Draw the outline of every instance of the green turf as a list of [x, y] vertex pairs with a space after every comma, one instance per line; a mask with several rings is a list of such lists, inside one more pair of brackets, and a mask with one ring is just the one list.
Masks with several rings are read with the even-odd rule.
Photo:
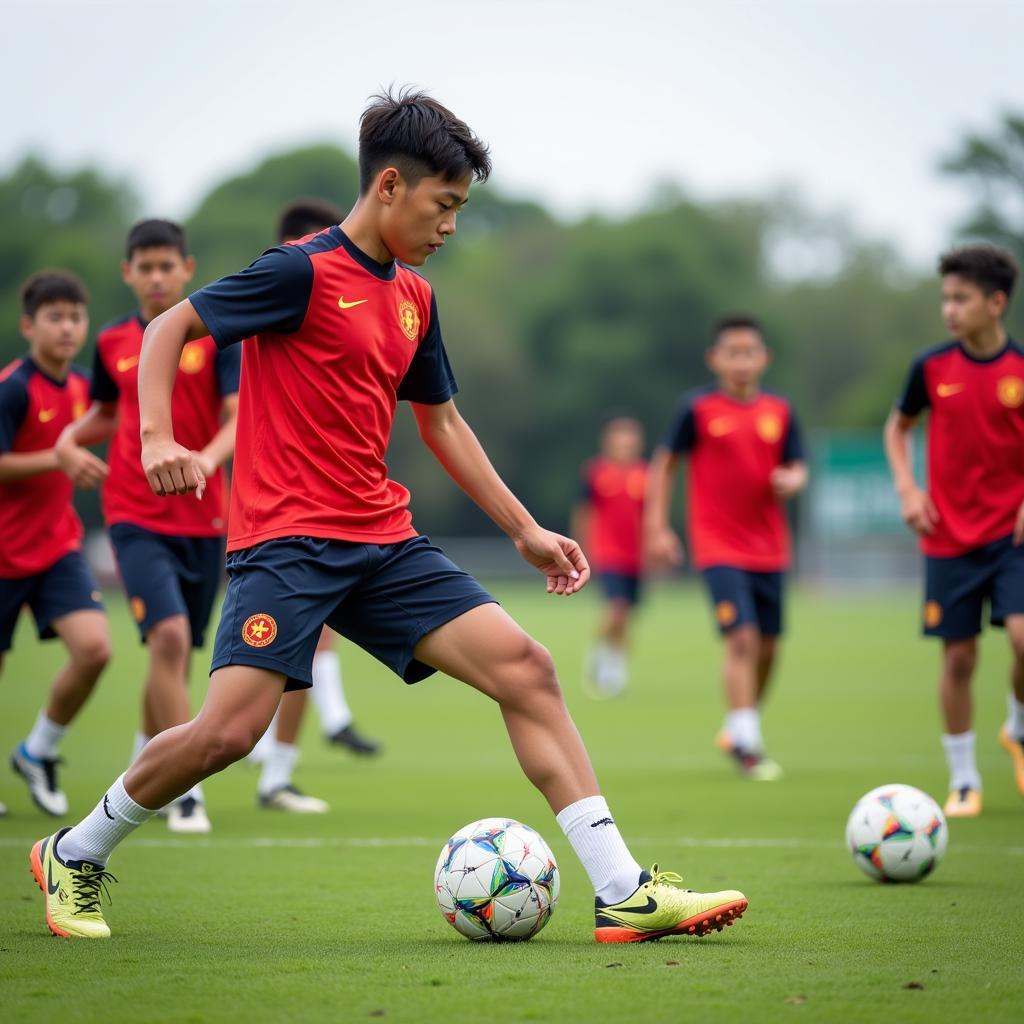
[[[578, 671], [597, 608], [596, 593], [566, 601], [542, 596], [537, 587], [497, 586], [506, 606], [552, 650], [617, 820], [639, 859], [682, 872], [693, 888], [739, 887], [752, 901], [744, 920], [717, 936], [627, 947], [594, 945], [587, 880], [541, 799], [519, 775], [497, 715], [485, 699], [442, 677], [409, 689], [348, 644], [341, 649], [346, 685], [359, 724], [388, 745], [382, 758], [363, 761], [325, 747], [311, 720], [296, 781], [333, 805], [326, 818], [288, 817], [254, 809], [255, 772], [240, 764], [206, 785], [214, 832], [209, 839], [170, 836], [160, 821], [147, 825], [121, 847], [109, 866], [120, 879], [107, 912], [115, 938], [99, 944], [52, 939], [43, 924], [42, 900], [27, 871], [28, 845], [53, 826], [32, 808], [19, 781], [4, 771], [0, 793], [11, 813], [0, 825], [0, 1018], [6, 1021], [346, 1021], [380, 1017], [396, 1021], [667, 1021], [709, 1019], [752, 1021], [1019, 1020], [1024, 958], [1024, 809], [994, 738], [1004, 708], [1007, 655], [1001, 635], [987, 638], [977, 692], [979, 760], [987, 785], [984, 817], [953, 823], [947, 859], [918, 886], [880, 886], [858, 873], [841, 842], [846, 815], [859, 795], [882, 782], [907, 782], [942, 797], [946, 787], [933, 690], [937, 649], [917, 638], [914, 594], [850, 597], [804, 592], [793, 598], [791, 635], [766, 725], [770, 748], [787, 770], [786, 780], [776, 785], [741, 782], [711, 745], [721, 714], [716, 683], [718, 651], [700, 594], [684, 588], [655, 591], [638, 626], [633, 689], [620, 701], [592, 704], [580, 693]], [[454, 933], [434, 908], [430, 874], [443, 839], [466, 822], [488, 814], [517, 817], [539, 829], [553, 848], [562, 872], [562, 900], [548, 928], [529, 945], [473, 945]], [[65, 782], [75, 814], [87, 811], [124, 764], [135, 723], [143, 658], [122, 604], [112, 601], [116, 660], [65, 746]], [[28, 728], [61, 652], [54, 644], [39, 646], [24, 622], [4, 670], [0, 749], [8, 750]], [[194, 673], [195, 695], [202, 695], [206, 658], [199, 656]]]

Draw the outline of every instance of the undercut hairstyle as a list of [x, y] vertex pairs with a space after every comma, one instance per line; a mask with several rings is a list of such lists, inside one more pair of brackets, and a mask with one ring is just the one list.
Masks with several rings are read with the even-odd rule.
[[746, 315], [730, 315], [721, 318], [715, 322], [712, 331], [712, 341], [715, 345], [725, 332], [736, 329], [746, 329], [754, 331], [763, 339], [764, 331], [760, 322], [752, 316]]
[[20, 295], [23, 313], [33, 319], [41, 307], [48, 304], [59, 302], [88, 305], [89, 295], [87, 288], [79, 278], [70, 272], [55, 269], [40, 271], [30, 276], [21, 288]]
[[366, 194], [379, 170], [394, 165], [412, 186], [423, 177], [437, 175], [449, 181], [471, 174], [476, 182], [484, 182], [492, 172], [488, 146], [478, 138], [466, 124], [445, 107], [424, 92], [405, 87], [396, 94], [390, 89], [373, 97], [360, 118], [359, 151], [360, 194]]
[[277, 235], [278, 241], [283, 242], [300, 238], [323, 230], [340, 222], [343, 217], [342, 210], [327, 200], [309, 197], [297, 199], [289, 203], [282, 211], [278, 220]]
[[136, 251], [150, 248], [167, 247], [176, 249], [184, 259], [188, 256], [185, 230], [178, 224], [166, 219], [147, 219], [137, 223], [130, 229], [126, 244], [126, 259], [130, 260]]
[[977, 245], [954, 249], [940, 256], [938, 267], [939, 275], [945, 276], [950, 274], [960, 276], [981, 288], [988, 295], [1001, 291], [1009, 298], [1012, 294], [1019, 271], [1017, 263], [1009, 252], [987, 245]]

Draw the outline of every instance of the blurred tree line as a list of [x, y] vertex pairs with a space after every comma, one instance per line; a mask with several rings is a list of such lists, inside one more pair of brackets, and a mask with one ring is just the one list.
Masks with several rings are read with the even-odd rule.
[[[593, 450], [599, 425], [612, 413], [631, 413], [645, 424], [652, 444], [663, 430], [681, 393], [707, 379], [703, 360], [713, 320], [729, 312], [750, 312], [762, 319], [775, 357], [767, 384], [791, 396], [807, 427], [879, 427], [896, 395], [913, 352], [942, 338], [935, 276], [909, 273], [890, 247], [860, 238], [839, 220], [811, 216], [790, 194], [756, 200], [701, 203], [666, 187], [640, 213], [616, 219], [594, 216], [569, 224], [554, 219], [538, 204], [513, 199], [486, 185], [476, 189], [459, 219], [457, 243], [439, 252], [424, 271], [437, 291], [443, 331], [461, 390], [458, 403], [511, 486], [546, 524], [563, 527], [577, 488], [577, 467]], [[132, 307], [118, 271], [125, 233], [135, 218], [162, 213], [143, 208], [131, 186], [90, 169], [61, 174], [30, 156], [0, 181], [0, 304], [3, 365], [23, 350], [17, 330], [19, 284], [33, 269], [62, 265], [83, 276], [91, 291], [93, 328]], [[186, 223], [197, 264], [196, 286], [240, 268], [271, 244], [279, 209], [295, 196], [323, 196], [347, 210], [358, 191], [353, 157], [332, 145], [316, 145], [271, 156], [248, 173], [221, 182], [204, 197]], [[967, 181], [977, 202], [963, 238], [990, 238], [1024, 256], [1024, 119], [1007, 116], [992, 136], [969, 136], [942, 169]], [[446, 478], [419, 443], [409, 415], [400, 411], [390, 454], [393, 475], [412, 488], [419, 528], [439, 535], [488, 532], [492, 529]], [[1024, 303], [1017, 299], [1010, 328], [1024, 334]]]

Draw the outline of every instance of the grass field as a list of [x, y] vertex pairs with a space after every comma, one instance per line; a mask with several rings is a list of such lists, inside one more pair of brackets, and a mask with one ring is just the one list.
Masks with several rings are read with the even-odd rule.
[[[718, 936], [623, 947], [594, 945], [588, 882], [543, 802], [519, 774], [496, 712], [484, 699], [442, 676], [410, 689], [349, 644], [341, 647], [347, 690], [359, 724], [388, 745], [383, 757], [362, 761], [325, 747], [311, 719], [305, 735], [297, 784], [332, 803], [332, 814], [316, 819], [255, 810], [255, 772], [240, 764], [206, 784], [214, 831], [209, 838], [174, 837], [154, 820], [115, 853], [110, 943], [51, 939], [27, 865], [28, 845], [54, 825], [31, 807], [21, 782], [5, 771], [0, 793], [11, 813], [0, 825], [0, 1017], [5, 1021], [345, 1021], [375, 1018], [414, 1022], [484, 1019], [490, 1021], [854, 1021], [1019, 1020], [1024, 977], [1024, 808], [994, 737], [1005, 708], [1007, 655], [1001, 635], [987, 638], [977, 693], [978, 754], [987, 789], [984, 817], [952, 823], [948, 854], [933, 876], [917, 886], [880, 886], [857, 872], [841, 842], [846, 816], [859, 795], [882, 782], [906, 781], [943, 799], [946, 780], [934, 696], [937, 649], [917, 637], [914, 594], [845, 597], [805, 592], [793, 597], [789, 644], [765, 727], [771, 750], [788, 772], [777, 785], [740, 781], [711, 744], [721, 716], [716, 678], [718, 650], [700, 593], [683, 587], [655, 591], [639, 622], [632, 690], [619, 701], [595, 705], [582, 696], [577, 677], [597, 606], [595, 593], [567, 601], [544, 597], [540, 584], [496, 587], [506, 606], [551, 649], [615, 816], [639, 860], [681, 872], [693, 888], [741, 887], [752, 901], [745, 919]], [[546, 930], [528, 945], [472, 945], [449, 928], [434, 906], [430, 875], [442, 841], [465, 822], [491, 814], [520, 818], [543, 832], [563, 872], [561, 903]], [[123, 605], [111, 600], [116, 660], [64, 747], [66, 787], [75, 816], [86, 812], [125, 764], [135, 723], [143, 658]], [[4, 671], [0, 750], [11, 749], [33, 719], [61, 649], [38, 645], [25, 621]], [[196, 701], [203, 692], [206, 662], [200, 654], [193, 675]]]

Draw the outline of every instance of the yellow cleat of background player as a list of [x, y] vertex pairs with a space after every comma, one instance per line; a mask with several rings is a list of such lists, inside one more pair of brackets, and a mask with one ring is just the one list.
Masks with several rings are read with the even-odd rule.
[[980, 791], [969, 787], [961, 787], [960, 789], [951, 791], [945, 803], [943, 810], [946, 818], [965, 818], [979, 816], [982, 810], [982, 799]]
[[1012, 763], [1017, 787], [1020, 793], [1024, 796], [1024, 740], [1016, 740], [1011, 737], [1005, 723], [1000, 730], [999, 737], [1000, 743], [1010, 756]]

